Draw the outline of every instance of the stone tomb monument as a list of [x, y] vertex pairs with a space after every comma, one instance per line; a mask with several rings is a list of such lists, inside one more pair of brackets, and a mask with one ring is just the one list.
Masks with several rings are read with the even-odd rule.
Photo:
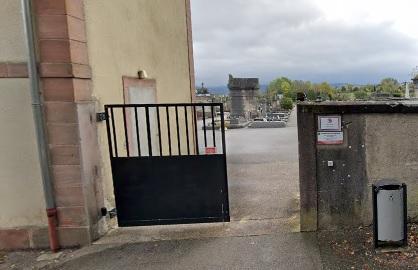
[[235, 125], [247, 122], [258, 115], [257, 110], [257, 97], [260, 87], [258, 78], [235, 78], [231, 75], [229, 75], [229, 80], [228, 84], [229, 92], [231, 103], [231, 113], [230, 111], [231, 124]]
[[413, 78], [412, 79], [413, 83], [412, 85], [412, 89], [410, 89], [410, 92], [414, 92], [415, 93], [415, 97], [418, 98], [418, 74]]

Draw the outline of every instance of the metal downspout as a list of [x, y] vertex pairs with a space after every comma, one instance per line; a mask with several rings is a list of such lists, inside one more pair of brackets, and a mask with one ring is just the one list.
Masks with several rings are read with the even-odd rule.
[[57, 222], [57, 212], [55, 204], [50, 167], [50, 163], [46, 130], [43, 113], [42, 99], [40, 93], [39, 75], [37, 67], [35, 39], [34, 35], [31, 2], [30, 0], [21, 0], [23, 20], [26, 37], [28, 53], [28, 70], [30, 82], [32, 105], [35, 127], [38, 151], [42, 177], [42, 181], [48, 219], [48, 230], [50, 247], [52, 251], [57, 251], [59, 248], [56, 226]]

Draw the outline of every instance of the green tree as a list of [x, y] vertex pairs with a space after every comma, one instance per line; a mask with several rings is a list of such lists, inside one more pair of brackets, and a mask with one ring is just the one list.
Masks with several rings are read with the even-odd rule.
[[291, 80], [285, 77], [280, 77], [270, 82], [267, 89], [267, 95], [271, 100], [275, 100], [278, 94], [283, 94], [284, 91], [282, 87], [283, 86], [287, 87], [287, 84], [285, 83], [291, 84]]
[[380, 83], [380, 85], [379, 90], [384, 93], [395, 94], [400, 93], [400, 85], [398, 81], [396, 79], [392, 78], [384, 78]]
[[283, 81], [288, 83], [291, 84], [292, 82], [293, 81], [286, 77], [282, 77], [280, 78], [282, 82], [283, 82]]
[[334, 100], [341, 101], [347, 101], [351, 99], [351, 93], [339, 92], [335, 94], [334, 99]]
[[289, 110], [293, 109], [293, 100], [291, 98], [287, 97], [283, 97], [280, 102], [280, 104], [281, 108], [285, 110]]
[[327, 82], [322, 82], [319, 86], [319, 90], [321, 94], [326, 94], [324, 95], [328, 97], [326, 98], [332, 100], [335, 94], [335, 89]]
[[291, 92], [290, 94], [291, 88], [291, 84], [287, 81], [282, 81], [281, 86], [280, 86], [282, 94], [286, 97], [290, 97], [291, 99]]
[[355, 99], [358, 99], [365, 100], [369, 98], [369, 94], [364, 90], [359, 90], [355, 92], [354, 93]]
[[268, 98], [272, 99], [273, 101], [278, 94], [280, 90], [280, 83], [279, 79], [274, 79], [276, 80], [271, 81], [268, 86], [267, 90], [267, 94]]
[[370, 84], [363, 86], [361, 89], [369, 93], [372, 93], [374, 90], [374, 86]]
[[303, 92], [307, 91], [312, 88], [312, 83], [309, 81], [295, 80], [291, 82], [292, 88], [292, 90], [296, 92]]
[[311, 89], [310, 89], [306, 92], [307, 98], [307, 99], [311, 101], [315, 100], [318, 96], [318, 94], [315, 90]]
[[278, 94], [283, 94], [283, 96], [291, 99], [294, 101], [296, 100], [298, 92], [302, 92], [306, 93], [308, 100], [316, 100], [318, 96], [325, 100], [333, 100], [336, 93], [336, 89], [327, 82], [323, 82], [319, 84], [313, 84], [308, 81], [296, 80], [292, 81], [285, 77], [281, 77], [272, 81], [269, 85], [267, 91], [267, 95], [270, 100], [275, 100]]
[[[321, 97], [324, 100], [330, 100], [334, 99], [334, 98], [336, 91], [330, 84], [326, 82], [323, 82], [319, 84], [313, 84], [312, 90], [314, 92], [309, 95], [315, 95], [315, 100], [317, 97]], [[312, 99], [310, 98], [310, 100], [314, 100]]]
[[312, 83], [308, 81], [296, 80], [295, 80], [291, 82], [291, 86], [290, 97], [295, 101], [297, 97], [297, 93], [300, 92], [308, 93], [308, 91], [312, 89]]

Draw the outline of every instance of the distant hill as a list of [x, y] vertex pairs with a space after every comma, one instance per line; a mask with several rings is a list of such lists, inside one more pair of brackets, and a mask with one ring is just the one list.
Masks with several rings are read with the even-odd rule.
[[331, 83], [330, 85], [335, 88], [339, 88], [343, 86], [347, 85], [347, 83]]
[[[208, 89], [211, 94], [221, 95], [225, 95], [229, 94], [229, 90], [227, 86], [226, 85], [224, 86], [207, 86]], [[260, 90], [264, 92], [267, 88], [267, 85], [265, 84], [261, 84], [260, 86]]]

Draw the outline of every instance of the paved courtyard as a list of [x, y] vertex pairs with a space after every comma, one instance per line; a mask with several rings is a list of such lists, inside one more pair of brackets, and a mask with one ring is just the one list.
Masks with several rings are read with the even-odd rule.
[[298, 210], [298, 155], [297, 151], [298, 147], [296, 123], [295, 115], [293, 113], [287, 128], [271, 129], [239, 129], [229, 130], [226, 135], [230, 202], [232, 220], [254, 220], [291, 218]]

